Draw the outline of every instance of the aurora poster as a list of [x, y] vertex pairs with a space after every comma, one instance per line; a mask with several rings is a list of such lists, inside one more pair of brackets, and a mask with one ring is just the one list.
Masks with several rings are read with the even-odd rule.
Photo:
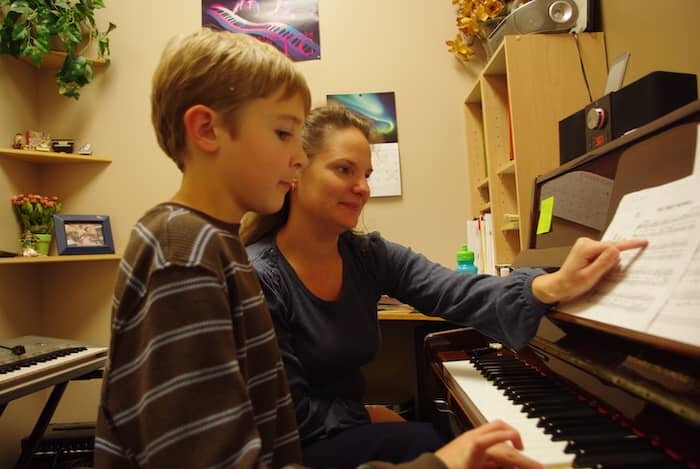
[[335, 94], [326, 95], [328, 104], [340, 104], [372, 121], [374, 125], [375, 135], [375, 143], [371, 144], [373, 173], [368, 181], [372, 197], [393, 196], [401, 195], [401, 178], [398, 139], [398, 130], [395, 97], [394, 92], [371, 92], [367, 93]]
[[202, 0], [202, 25], [214, 29], [248, 34], [272, 44], [294, 61], [304, 61], [320, 59], [320, 47], [318, 9], [318, 0]]

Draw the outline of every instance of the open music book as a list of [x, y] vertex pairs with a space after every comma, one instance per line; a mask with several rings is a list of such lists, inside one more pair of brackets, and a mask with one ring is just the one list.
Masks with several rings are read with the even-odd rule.
[[[645, 249], [623, 252], [619, 269], [607, 275], [593, 293], [575, 302], [560, 306], [559, 311], [602, 323], [648, 334], [695, 346], [700, 346], [700, 177], [697, 170], [694, 175], [660, 186], [625, 195], [602, 239], [613, 240], [640, 238], [648, 239], [649, 244]], [[700, 158], [696, 154], [696, 170]], [[698, 148], [700, 152], [700, 136]]]

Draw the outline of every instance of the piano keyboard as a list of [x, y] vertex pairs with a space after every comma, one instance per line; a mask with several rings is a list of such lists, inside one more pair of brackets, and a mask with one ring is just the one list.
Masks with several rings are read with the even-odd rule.
[[51, 382], [65, 376], [75, 376], [84, 368], [89, 371], [105, 364], [107, 355], [107, 347], [87, 346], [71, 341], [33, 336], [28, 336], [11, 341], [11, 345], [23, 344], [26, 348], [26, 353], [19, 355], [15, 355], [8, 351], [0, 350], [0, 402], [4, 402], [24, 393], [22, 389], [36, 389], [43, 383]]
[[518, 430], [522, 438], [525, 454], [549, 468], [588, 467], [596, 468], [623, 467], [675, 468], [686, 467], [670, 458], [661, 450], [623, 424], [611, 418], [581, 396], [549, 379], [544, 375], [511, 356], [489, 355], [462, 361], [443, 362], [447, 378], [461, 394], [467, 415], [478, 423], [501, 419]]

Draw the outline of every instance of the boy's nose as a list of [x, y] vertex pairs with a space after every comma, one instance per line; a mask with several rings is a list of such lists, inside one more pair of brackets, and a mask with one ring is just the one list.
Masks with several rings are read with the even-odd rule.
[[291, 165], [298, 170], [301, 169], [307, 165], [309, 160], [304, 150], [300, 147], [293, 152], [291, 160]]

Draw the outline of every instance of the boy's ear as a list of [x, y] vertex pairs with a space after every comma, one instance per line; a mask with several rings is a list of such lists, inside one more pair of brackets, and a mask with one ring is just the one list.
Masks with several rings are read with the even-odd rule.
[[215, 126], [216, 112], [210, 108], [204, 105], [199, 104], [193, 106], [186, 110], [183, 116], [184, 125], [188, 140], [196, 147], [205, 152], [213, 152], [217, 150], [219, 145], [216, 135]]

